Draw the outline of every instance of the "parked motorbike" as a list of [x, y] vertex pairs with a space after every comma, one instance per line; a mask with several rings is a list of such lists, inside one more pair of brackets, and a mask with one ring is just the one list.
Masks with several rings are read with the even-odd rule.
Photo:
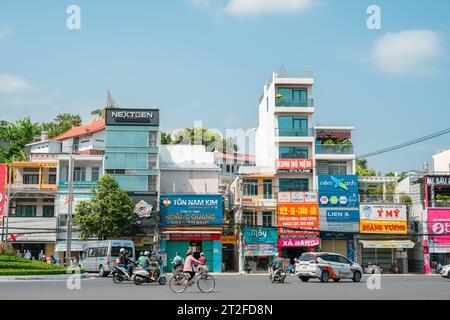
[[378, 264], [373, 264], [369, 262], [363, 266], [363, 272], [366, 274], [379, 274], [383, 273], [383, 271], [382, 267]]
[[269, 278], [272, 283], [278, 282], [279, 283], [284, 283], [286, 276], [286, 272], [281, 269], [278, 269], [272, 278], [271, 271], [273, 270], [271, 266], [269, 269]]
[[164, 274], [162, 267], [158, 264], [156, 271], [155, 280], [151, 280], [151, 273], [147, 270], [143, 268], [137, 268], [133, 273], [133, 279], [135, 284], [137, 285], [141, 285], [144, 283], [153, 283], [157, 282], [160, 285], [165, 285], [165, 284], [167, 280]]

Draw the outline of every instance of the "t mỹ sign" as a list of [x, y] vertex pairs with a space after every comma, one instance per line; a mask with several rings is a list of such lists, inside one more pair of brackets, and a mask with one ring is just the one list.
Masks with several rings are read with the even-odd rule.
[[374, 233], [397, 234], [407, 234], [407, 219], [406, 206], [402, 205], [360, 205], [360, 233]]

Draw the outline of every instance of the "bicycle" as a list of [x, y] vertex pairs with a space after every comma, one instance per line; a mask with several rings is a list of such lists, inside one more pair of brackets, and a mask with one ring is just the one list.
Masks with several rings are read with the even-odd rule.
[[197, 269], [196, 273], [192, 279], [188, 281], [188, 274], [181, 272], [175, 273], [170, 277], [169, 282], [169, 286], [173, 293], [180, 293], [184, 292], [187, 288], [191, 286], [196, 282], [199, 290], [204, 293], [209, 293], [213, 291], [215, 287], [215, 281], [214, 277], [207, 272], [202, 271]]

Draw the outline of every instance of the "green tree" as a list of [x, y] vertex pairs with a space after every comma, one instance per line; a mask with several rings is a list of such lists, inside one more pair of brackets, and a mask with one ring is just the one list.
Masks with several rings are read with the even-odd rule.
[[356, 174], [359, 176], [377, 176], [377, 174], [376, 170], [373, 169], [368, 166], [368, 163], [366, 159], [356, 160]]
[[76, 114], [77, 115], [67, 113], [63, 113], [58, 115], [53, 122], [42, 123], [42, 129], [48, 132], [49, 138], [53, 138], [75, 126], [80, 126], [82, 123], [82, 119], [80, 115]]
[[173, 143], [172, 138], [173, 137], [169, 134], [164, 132], [161, 132], [161, 144], [164, 145], [168, 145]]
[[85, 239], [93, 237], [100, 239], [105, 239], [109, 237], [115, 238], [132, 235], [133, 227], [137, 220], [137, 216], [133, 213], [134, 207], [132, 199], [128, 196], [127, 192], [121, 189], [115, 178], [108, 174], [104, 174], [97, 182], [93, 190], [94, 198], [88, 201], [83, 201], [78, 204], [75, 210], [75, 214], [74, 222], [80, 226], [81, 230], [80, 238]]
[[0, 163], [10, 163], [13, 158], [17, 161], [25, 161], [28, 159], [25, 150], [25, 145], [32, 142], [34, 137], [40, 134], [41, 129], [39, 123], [33, 123], [29, 118], [25, 118], [12, 123], [5, 121], [0, 121]]
[[208, 151], [216, 151], [231, 153], [238, 151], [238, 146], [234, 143], [233, 138], [223, 139], [220, 134], [211, 130], [203, 128], [199, 128], [188, 128], [182, 129], [176, 132], [173, 136], [172, 144], [182, 144], [201, 145], [205, 145]]

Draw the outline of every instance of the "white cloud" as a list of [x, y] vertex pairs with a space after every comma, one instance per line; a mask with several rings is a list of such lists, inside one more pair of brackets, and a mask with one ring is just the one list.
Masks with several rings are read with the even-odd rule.
[[429, 74], [434, 73], [435, 69], [433, 68], [432, 63], [435, 59], [439, 57], [441, 50], [440, 40], [437, 34], [429, 30], [408, 30], [395, 33], [387, 33], [374, 44], [371, 56], [369, 60], [376, 68], [385, 73], [397, 75], [416, 74]]
[[0, 26], [0, 39], [4, 39], [9, 37], [13, 35], [14, 31], [11, 27], [5, 26]]
[[240, 16], [256, 16], [265, 14], [280, 13], [287, 13], [298, 12], [310, 9], [317, 4], [318, 0], [230, 0], [226, 6], [224, 10], [233, 15]]
[[35, 89], [33, 85], [23, 78], [19, 76], [5, 73], [0, 73], [0, 94], [4, 94], [17, 93], [28, 91], [32, 91]]

